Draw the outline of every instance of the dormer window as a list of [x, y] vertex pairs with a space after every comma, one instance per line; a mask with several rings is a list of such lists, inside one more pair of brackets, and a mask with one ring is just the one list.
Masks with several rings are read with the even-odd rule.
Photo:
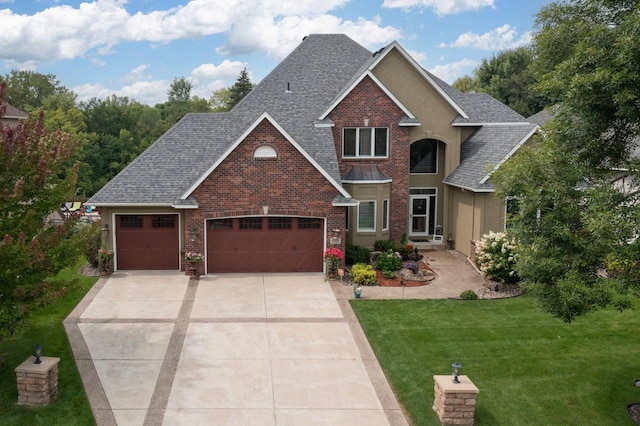
[[356, 127], [354, 128], [344, 128], [343, 132], [343, 158], [386, 158], [388, 155], [388, 128], [382, 127]]

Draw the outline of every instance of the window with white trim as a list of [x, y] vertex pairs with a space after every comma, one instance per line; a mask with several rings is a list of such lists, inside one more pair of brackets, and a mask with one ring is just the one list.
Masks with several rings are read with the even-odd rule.
[[358, 206], [357, 225], [358, 231], [375, 231], [375, 225], [376, 201], [360, 201]]
[[360, 127], [356, 128], [343, 128], [343, 158], [383, 158], [388, 156], [388, 128], [382, 127], [375, 128], [365, 127]]
[[388, 198], [383, 200], [382, 217], [382, 229], [383, 231], [388, 230], [389, 207], [389, 202]]

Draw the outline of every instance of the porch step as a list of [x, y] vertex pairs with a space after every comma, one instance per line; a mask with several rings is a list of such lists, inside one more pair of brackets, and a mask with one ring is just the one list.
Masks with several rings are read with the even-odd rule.
[[409, 240], [408, 239], [407, 243], [412, 245], [419, 250], [446, 250], [446, 243], [444, 242], [426, 241], [428, 242], [416, 242]]

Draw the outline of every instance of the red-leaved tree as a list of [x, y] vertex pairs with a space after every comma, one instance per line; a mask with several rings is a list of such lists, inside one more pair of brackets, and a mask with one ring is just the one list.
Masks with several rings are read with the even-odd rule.
[[34, 304], [41, 303], [48, 291], [45, 279], [77, 260], [79, 243], [71, 235], [76, 218], [69, 218], [61, 223], [52, 224], [46, 219], [74, 194], [77, 173], [70, 160], [78, 145], [69, 135], [61, 132], [50, 132], [45, 129], [42, 112], [10, 125], [2, 122], [7, 107], [4, 102], [5, 84], [0, 82], [0, 336], [11, 334], [17, 322], [27, 314]]

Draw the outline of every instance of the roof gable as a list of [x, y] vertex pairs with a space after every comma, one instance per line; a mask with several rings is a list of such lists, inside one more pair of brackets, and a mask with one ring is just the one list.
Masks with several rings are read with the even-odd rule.
[[396, 40], [386, 47], [377, 52], [372, 62], [367, 69], [372, 70], [388, 55], [394, 50], [395, 50], [423, 77], [448, 104], [464, 118], [468, 118], [468, 116], [459, 103], [436, 81], [435, 76], [424, 69]]
[[369, 77], [404, 113], [409, 119], [417, 119], [409, 110], [370, 70], [367, 70], [355, 78], [347, 88], [341, 92], [338, 96], [320, 116], [317, 120], [324, 120], [338, 104], [344, 100], [366, 77]]
[[261, 123], [266, 120], [284, 136], [286, 140], [312, 164], [343, 196], [350, 197], [349, 193], [330, 175], [318, 163], [312, 156], [307, 153], [285, 129], [266, 112], [259, 117], [231, 144], [225, 150], [215, 161], [189, 188], [179, 199], [187, 199], [204, 180], [234, 151], [256, 128]]
[[527, 141], [532, 137], [539, 127], [535, 124], [524, 123], [520, 125], [505, 125], [485, 126], [475, 131], [461, 146], [461, 163], [451, 174], [444, 179], [444, 183], [476, 192], [492, 192], [496, 189], [489, 181], [491, 174], [506, 161]]

